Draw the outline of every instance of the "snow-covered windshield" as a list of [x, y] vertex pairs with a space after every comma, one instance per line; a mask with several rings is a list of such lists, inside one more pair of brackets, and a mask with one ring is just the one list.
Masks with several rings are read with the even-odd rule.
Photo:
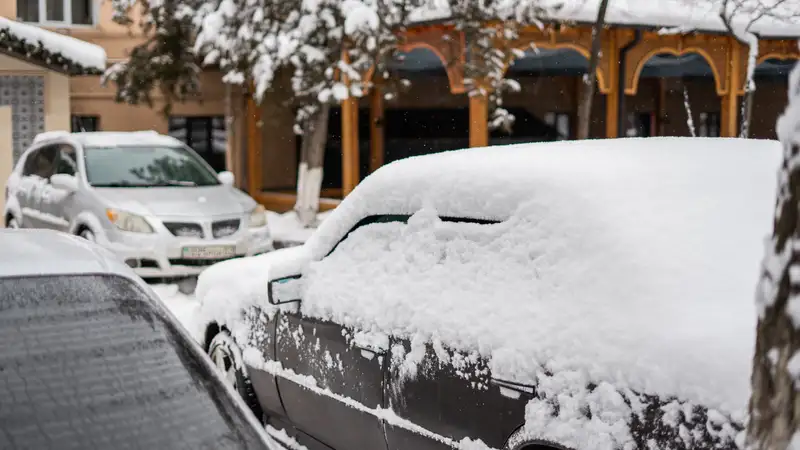
[[0, 448], [64, 448], [61, 443], [72, 448], [112, 448], [121, 445], [127, 448], [179, 449], [213, 448], [220, 449], [267, 448], [256, 432], [249, 424], [244, 412], [225, 391], [225, 387], [212, 375], [211, 368], [200, 363], [201, 354], [193, 352], [188, 341], [132, 282], [119, 277], [93, 275], [89, 276], [49, 276], [0, 279], [0, 437]]
[[85, 152], [86, 176], [91, 185], [97, 187], [145, 187], [168, 186], [208, 186], [220, 184], [215, 174], [205, 166], [195, 154], [186, 148], [165, 146], [116, 146], [114, 147], [86, 147]]

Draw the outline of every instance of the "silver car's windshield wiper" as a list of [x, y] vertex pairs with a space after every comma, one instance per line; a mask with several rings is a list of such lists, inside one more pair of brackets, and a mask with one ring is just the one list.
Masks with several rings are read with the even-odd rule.
[[196, 182], [189, 181], [167, 180], [159, 180], [152, 183], [149, 183], [145, 186], [153, 186], [157, 187], [166, 186], [189, 186], [187, 187], [197, 186]]

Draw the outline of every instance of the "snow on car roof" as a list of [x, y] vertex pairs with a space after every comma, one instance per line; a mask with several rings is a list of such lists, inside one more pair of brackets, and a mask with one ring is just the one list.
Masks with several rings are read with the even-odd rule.
[[0, 277], [102, 273], [111, 273], [136, 278], [132, 271], [115, 256], [106, 250], [81, 238], [64, 233], [38, 229], [0, 229], [0, 247], [4, 253], [0, 261]]
[[[418, 341], [439, 343], [489, 356], [494, 377], [526, 382], [542, 378], [543, 371], [575, 373], [581, 379], [668, 398], [672, 396], [738, 415], [746, 408], [756, 319], [754, 295], [765, 238], [770, 232], [781, 147], [776, 141], [697, 138], [649, 138], [529, 144], [463, 150], [407, 159], [388, 164], [362, 182], [326, 220], [307, 243], [315, 261], [304, 272], [303, 313], [361, 329], [388, 332]], [[359, 220], [370, 215], [417, 213], [407, 224], [375, 224], [356, 231], [324, 257]], [[437, 217], [497, 219], [505, 222], [493, 225], [439, 223]]]
[[170, 136], [160, 134], [155, 131], [136, 131], [134, 132], [84, 132], [72, 133], [70, 136], [86, 147], [104, 147], [127, 146], [151, 145], [160, 146], [170, 146], [183, 145], [180, 141]]

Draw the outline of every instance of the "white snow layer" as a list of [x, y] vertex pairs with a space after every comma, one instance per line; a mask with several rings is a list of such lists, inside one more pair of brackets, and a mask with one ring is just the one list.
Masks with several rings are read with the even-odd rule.
[[[590, 448], [622, 447], [631, 442], [625, 423], [638, 400], [630, 390], [705, 406], [740, 421], [746, 410], [756, 314], [753, 300], [765, 238], [770, 232], [781, 146], [775, 141], [695, 138], [649, 138], [529, 144], [466, 150], [406, 159], [385, 166], [362, 182], [325, 221], [304, 246], [215, 265], [201, 274], [198, 292], [205, 320], [219, 319], [230, 326], [239, 344], [248, 340], [240, 308], [257, 303], [267, 310], [266, 281], [302, 272], [303, 314], [336, 321], [358, 331], [377, 332], [481, 354], [488, 359], [494, 377], [537, 385], [546, 398], [558, 398], [560, 413], [554, 420], [551, 403], [533, 400], [528, 406], [526, 427], [531, 434], [568, 443], [600, 442]], [[361, 218], [378, 214], [413, 214], [407, 225], [391, 223], [367, 225], [354, 232], [328, 256], [324, 257]], [[502, 221], [492, 225], [441, 222], [438, 217], [481, 218]]]
[[51, 53], [59, 53], [75, 63], [86, 68], [96, 69], [103, 72], [106, 68], [106, 52], [102, 47], [68, 36], [46, 30], [39, 27], [11, 20], [0, 16], [0, 29], [6, 29], [10, 34], [35, 46], [40, 45]]
[[[606, 23], [614, 25], [672, 27], [676, 27], [687, 32], [694, 30], [722, 32], [727, 31], [724, 23], [719, 16], [723, 4], [722, 0], [614, 0], [609, 2], [606, 14]], [[750, 21], [757, 17], [749, 31], [765, 37], [771, 36], [775, 37], [800, 36], [800, 22], [792, 13], [797, 10], [798, 2], [793, 0], [784, 3], [777, 0], [750, 1], [746, 0], [735, 4], [743, 6], [733, 15], [731, 23], [734, 28], [745, 28]], [[508, 12], [500, 16], [512, 17], [527, 6], [533, 5], [562, 3], [563, 7], [548, 18], [553, 20], [592, 23], [596, 21], [600, 0], [565, 0], [558, 2], [533, 2], [529, 0], [508, 0], [505, 8], [499, 7], [501, 13], [504, 9]], [[410, 13], [410, 21], [417, 22], [444, 20], [450, 16], [450, 6], [448, 2], [440, 0], [429, 0]], [[773, 14], [758, 14], [760, 8], [770, 9], [770, 4], [779, 6], [773, 10]]]

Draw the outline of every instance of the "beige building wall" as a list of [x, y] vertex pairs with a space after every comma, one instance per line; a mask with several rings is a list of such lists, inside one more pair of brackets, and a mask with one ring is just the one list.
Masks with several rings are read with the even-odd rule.
[[[13, 168], [13, 138], [12, 115], [11, 106], [2, 106], [0, 109], [0, 180], [2, 180], [3, 190], [5, 186], [5, 181], [10, 175]], [[5, 206], [5, 196], [0, 194], [0, 211], [3, 211]], [[5, 222], [4, 218], [0, 217], [0, 227], [3, 227]]]
[[39, 76], [44, 77], [45, 83], [45, 131], [70, 130], [70, 102], [69, 79], [66, 75], [50, 71], [38, 66], [4, 55], [0, 55], [0, 76], [18, 75], [29, 76]]

